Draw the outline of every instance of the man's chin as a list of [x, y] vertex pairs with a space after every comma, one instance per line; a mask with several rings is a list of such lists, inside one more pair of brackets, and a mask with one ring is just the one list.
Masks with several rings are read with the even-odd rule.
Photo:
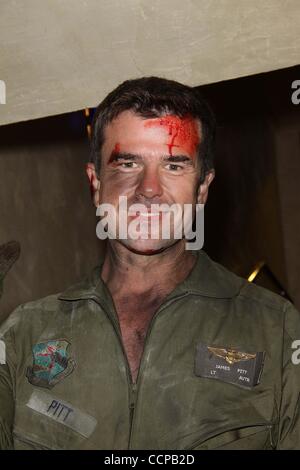
[[145, 239], [133, 240], [130, 239], [126, 240], [118, 240], [121, 244], [134, 253], [146, 256], [154, 255], [166, 250], [178, 242], [180, 240], [157, 240]]

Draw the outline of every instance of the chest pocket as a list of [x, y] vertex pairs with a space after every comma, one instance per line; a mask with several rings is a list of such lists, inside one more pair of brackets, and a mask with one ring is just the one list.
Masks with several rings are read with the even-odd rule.
[[191, 445], [190, 450], [208, 450], [212, 449], [229, 450], [244, 450], [267, 449], [274, 449], [275, 445], [274, 434], [274, 425], [270, 424], [261, 424], [259, 425], [255, 425], [242, 428], [238, 428], [223, 432], [204, 441], [197, 442]]
[[199, 416], [199, 422], [188, 429], [188, 433], [182, 434], [177, 437], [176, 442], [173, 442], [171, 448], [191, 450], [210, 449], [254, 449], [273, 449], [276, 447], [278, 428], [277, 415], [268, 420], [263, 417], [251, 403], [244, 403], [240, 406], [233, 406], [222, 411], [221, 409], [204, 418]]

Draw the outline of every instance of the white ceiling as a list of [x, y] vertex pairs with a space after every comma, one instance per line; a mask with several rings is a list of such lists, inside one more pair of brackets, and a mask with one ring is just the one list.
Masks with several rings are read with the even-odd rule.
[[36, 0], [0, 0], [0, 79], [6, 82], [6, 104], [0, 104], [0, 124], [4, 124], [68, 112], [97, 105], [109, 90], [125, 79], [148, 75], [157, 75], [178, 80], [191, 85], [199, 85], [282, 68], [298, 64], [300, 55], [300, 0]]

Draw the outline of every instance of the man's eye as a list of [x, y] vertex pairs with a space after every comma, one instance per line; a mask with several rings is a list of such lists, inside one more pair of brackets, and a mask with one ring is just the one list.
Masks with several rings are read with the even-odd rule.
[[169, 163], [171, 164], [167, 164], [166, 167], [168, 170], [175, 171], [175, 172], [178, 171], [182, 170], [182, 166], [175, 164]]
[[134, 162], [123, 162], [119, 164], [121, 165], [120, 166], [123, 168], [137, 168], [137, 164]]

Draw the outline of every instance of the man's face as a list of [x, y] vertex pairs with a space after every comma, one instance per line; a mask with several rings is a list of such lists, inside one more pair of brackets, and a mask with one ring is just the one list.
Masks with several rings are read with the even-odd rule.
[[[197, 149], [201, 139], [201, 129], [199, 123], [193, 118], [182, 119], [176, 116], [169, 115], [157, 118], [145, 119], [129, 111], [122, 113], [105, 128], [99, 181], [90, 166], [87, 171], [90, 180], [94, 188], [94, 199], [97, 206], [102, 203], [110, 203], [119, 212], [119, 196], [126, 196], [128, 209], [132, 204], [141, 203], [147, 208], [137, 215], [128, 217], [128, 222], [138, 218], [142, 228], [148, 227], [149, 236], [146, 240], [141, 237], [135, 240], [130, 237], [126, 240], [118, 240], [130, 250], [143, 254], [150, 254], [160, 251], [177, 242], [173, 237], [173, 230], [169, 240], [161, 238], [161, 220], [162, 214], [157, 215], [157, 211], [151, 212], [151, 204], [178, 204], [182, 207], [187, 204], [205, 203], [209, 184], [213, 178], [213, 172], [206, 176], [204, 183], [199, 186], [199, 181], [201, 172], [200, 163], [197, 157]], [[151, 224], [158, 224], [160, 228], [158, 239], [151, 239], [150, 234]]]

